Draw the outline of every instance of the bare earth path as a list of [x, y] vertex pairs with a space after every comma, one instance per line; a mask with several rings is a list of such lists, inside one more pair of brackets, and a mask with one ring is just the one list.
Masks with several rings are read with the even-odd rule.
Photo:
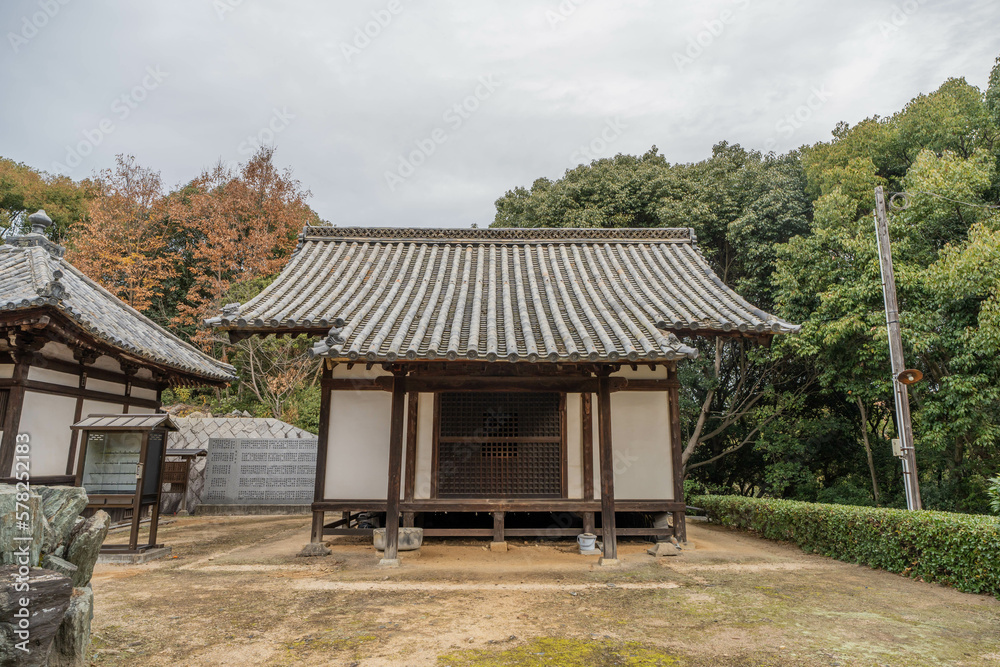
[[596, 557], [580, 556], [569, 542], [512, 542], [508, 554], [493, 554], [479, 541], [429, 540], [418, 554], [405, 553], [399, 570], [379, 570], [375, 552], [360, 540], [334, 540], [332, 558], [308, 559], [294, 556], [308, 538], [308, 517], [189, 517], [161, 528], [162, 539], [178, 557], [137, 567], [100, 565], [95, 573], [94, 666], [333, 665], [713, 665], [1000, 665], [1000, 601], [824, 558], [722, 528], [695, 524], [689, 531], [696, 549], [655, 562], [639, 541], [620, 544], [623, 567], [613, 572], [596, 568]]

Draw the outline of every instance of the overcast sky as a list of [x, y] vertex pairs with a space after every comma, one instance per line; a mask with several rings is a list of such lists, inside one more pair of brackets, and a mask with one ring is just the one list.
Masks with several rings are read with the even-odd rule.
[[404, 226], [485, 226], [493, 220], [495, 198], [542, 175], [555, 179], [577, 164], [619, 153], [643, 153], [654, 144], [673, 163], [708, 158], [712, 145], [724, 139], [752, 149], [781, 151], [828, 138], [835, 123], [894, 113], [917, 93], [934, 91], [948, 76], [962, 76], [983, 89], [1000, 47], [1000, 3], [996, 0], [834, 0], [607, 1], [593, 0], [482, 1], [378, 0], [327, 2], [240, 0], [137, 2], [86, 0], [4, 0], [0, 6], [0, 92], [0, 156], [78, 179], [112, 165], [117, 153], [135, 154], [141, 164], [159, 170], [169, 188], [187, 181], [217, 161], [243, 162], [259, 142], [277, 145], [276, 160], [313, 192], [310, 203], [322, 218], [339, 225]]

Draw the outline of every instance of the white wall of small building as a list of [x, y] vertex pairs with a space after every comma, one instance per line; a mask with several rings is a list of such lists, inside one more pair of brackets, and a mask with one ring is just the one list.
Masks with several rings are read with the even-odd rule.
[[[385, 499], [388, 482], [388, 457], [391, 409], [391, 393], [383, 391], [359, 390], [360, 391], [339, 390], [331, 392], [329, 435], [326, 463], [325, 494], [327, 498], [376, 500]], [[345, 364], [333, 368], [333, 377], [365, 379], [388, 374], [380, 369], [367, 370], [361, 365], [348, 370]]]
[[[14, 364], [10, 363], [0, 364], [0, 379], [8, 379], [13, 378]], [[3, 424], [0, 420], [0, 439], [3, 435]], [[9, 471], [0, 471], [0, 474], [9, 474]]]
[[[67, 465], [72, 438], [71, 426], [74, 422], [77, 398], [26, 389], [18, 432], [27, 434], [30, 439], [30, 472], [32, 476], [67, 475]], [[86, 388], [121, 397], [120, 401], [112, 402], [84, 399], [82, 403], [81, 419], [93, 414], [125, 414], [125, 384], [88, 378]], [[28, 380], [48, 383], [74, 389], [79, 388], [79, 376], [44, 367], [44, 361], [28, 368]], [[75, 363], [71, 349], [60, 343], [48, 342], [40, 353], [42, 359], [48, 358]], [[120, 373], [120, 364], [112, 357], [100, 356], [91, 367]], [[135, 398], [155, 400], [157, 391], [133, 386], [131, 394]], [[127, 412], [133, 414], [144, 414], [156, 412], [154, 408], [131, 405]], [[0, 377], [13, 378], [14, 364], [1, 364]], [[150, 369], [140, 369], [135, 377], [146, 379], [153, 377]], [[76, 461], [74, 461], [70, 474], [75, 473]]]
[[70, 427], [73, 423], [76, 405], [76, 398], [72, 396], [62, 396], [28, 390], [25, 395], [18, 432], [29, 436], [30, 450], [29, 454], [30, 474], [34, 477], [40, 476], [65, 475], [66, 471], [71, 437]]

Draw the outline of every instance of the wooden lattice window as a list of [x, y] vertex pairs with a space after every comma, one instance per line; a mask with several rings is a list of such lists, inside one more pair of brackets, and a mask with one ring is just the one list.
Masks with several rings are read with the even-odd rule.
[[437, 431], [437, 497], [498, 497], [545, 498], [562, 496], [564, 460], [562, 407], [564, 398], [558, 393], [507, 392], [440, 393], [438, 400]]

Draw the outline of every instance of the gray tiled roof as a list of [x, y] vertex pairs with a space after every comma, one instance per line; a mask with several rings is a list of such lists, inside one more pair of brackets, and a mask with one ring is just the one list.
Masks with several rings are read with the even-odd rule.
[[176, 423], [170, 415], [159, 413], [154, 414], [118, 415], [96, 415], [90, 416], [78, 422], [72, 426], [73, 429], [114, 430], [166, 428], [170, 430], [176, 430]]
[[231, 438], [276, 439], [315, 439], [316, 435], [275, 418], [199, 417], [176, 417], [171, 417], [178, 430], [169, 436], [170, 446], [178, 448], [203, 448], [207, 446], [210, 439]]
[[[124, 303], [63, 259], [49, 252], [40, 235], [30, 234], [14, 240], [20, 245], [0, 245], [0, 311], [25, 310], [41, 307], [49, 307], [64, 315], [82, 330], [97, 339], [131, 356], [157, 364], [187, 376], [214, 381], [229, 381], [236, 378], [233, 367], [204, 354]], [[37, 244], [28, 243], [36, 236], [40, 237]]]
[[294, 256], [275, 281], [246, 305], [226, 308], [221, 315], [205, 322], [212, 327], [259, 332], [331, 332], [314, 347], [314, 353], [344, 360], [386, 361], [466, 358], [517, 361], [582, 361], [671, 360], [697, 355], [668, 331], [705, 333], [727, 332], [763, 335], [795, 331], [799, 328], [755, 308], [726, 286], [713, 272], [697, 247], [693, 229], [415, 229], [306, 227]]

